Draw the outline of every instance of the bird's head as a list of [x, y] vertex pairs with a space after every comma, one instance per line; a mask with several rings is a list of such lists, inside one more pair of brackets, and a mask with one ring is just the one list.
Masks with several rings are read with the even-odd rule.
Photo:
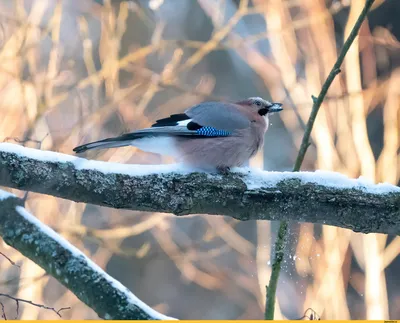
[[255, 110], [259, 115], [264, 116], [272, 115], [273, 113], [282, 111], [282, 104], [280, 103], [272, 103], [259, 97], [251, 97], [247, 99], [236, 103], [243, 106], [247, 106]]

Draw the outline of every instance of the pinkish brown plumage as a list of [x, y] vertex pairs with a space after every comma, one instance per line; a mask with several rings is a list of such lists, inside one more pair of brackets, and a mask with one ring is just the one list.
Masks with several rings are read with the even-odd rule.
[[152, 127], [130, 133], [114, 138], [110, 138], [76, 147], [74, 151], [81, 152], [91, 149], [111, 148], [132, 145], [145, 151], [172, 156], [186, 164], [207, 170], [217, 170], [225, 172], [230, 168], [244, 165], [260, 148], [263, 144], [264, 135], [268, 127], [268, 118], [271, 113], [282, 111], [281, 104], [269, 102], [260, 98], [250, 98], [236, 103], [214, 102], [205, 102], [190, 108], [183, 113], [172, 115], [167, 118], [158, 120]]
[[267, 129], [267, 125], [265, 119], [261, 117], [262, 120], [258, 120], [258, 122], [251, 123], [249, 128], [241, 129], [234, 132], [231, 136], [221, 137], [217, 140], [214, 138], [207, 138], [199, 141], [184, 138], [180, 138], [178, 143], [179, 151], [179, 159], [187, 164], [206, 169], [218, 169], [223, 170], [227, 168], [243, 166], [263, 145], [264, 135]]

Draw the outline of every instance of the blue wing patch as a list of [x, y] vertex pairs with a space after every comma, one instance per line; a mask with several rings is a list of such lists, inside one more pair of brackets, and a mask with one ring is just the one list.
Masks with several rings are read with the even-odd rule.
[[196, 133], [199, 135], [207, 137], [225, 137], [231, 135], [231, 132], [223, 130], [219, 130], [212, 127], [211, 127], [206, 126], [196, 130]]

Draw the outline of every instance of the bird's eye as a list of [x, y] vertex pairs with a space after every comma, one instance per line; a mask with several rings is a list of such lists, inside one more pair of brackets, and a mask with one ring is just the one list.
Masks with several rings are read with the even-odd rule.
[[257, 106], [261, 106], [262, 105], [260, 101], [255, 101], [255, 103]]

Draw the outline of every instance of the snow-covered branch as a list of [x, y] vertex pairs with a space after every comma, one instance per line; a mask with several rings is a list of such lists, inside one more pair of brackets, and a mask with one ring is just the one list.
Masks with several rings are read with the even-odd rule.
[[286, 220], [327, 224], [366, 233], [372, 232], [400, 234], [400, 188], [389, 184], [371, 184], [362, 179], [350, 179], [340, 174], [329, 172], [265, 172], [249, 169], [242, 169], [225, 176], [194, 172], [177, 165], [150, 166], [138, 165], [126, 165], [106, 162], [92, 161], [64, 154], [25, 148], [17, 145], [0, 143], [0, 185], [47, 194], [71, 200], [116, 208], [173, 213], [177, 215], [198, 214], [226, 215], [241, 220]]
[[48, 227], [43, 224], [23, 207], [23, 201], [11, 194], [0, 190], [0, 234], [6, 243], [13, 247], [29, 258], [58, 280], [98, 314], [100, 318], [120, 320], [145, 319], [172, 319], [155, 311], [141, 301], [125, 287], [106, 273], [89, 259], [80, 251]]

